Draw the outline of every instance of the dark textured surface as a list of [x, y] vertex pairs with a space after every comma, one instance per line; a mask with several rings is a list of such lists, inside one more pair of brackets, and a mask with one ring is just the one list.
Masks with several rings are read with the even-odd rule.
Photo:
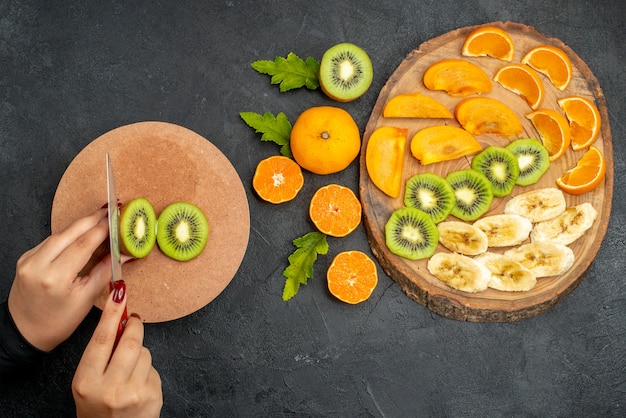
[[[208, 138], [231, 160], [247, 189], [251, 215], [250, 245], [237, 276], [214, 302], [188, 317], [168, 323], [147, 325], [145, 340], [163, 380], [164, 417], [241, 416], [617, 416], [626, 415], [626, 270], [625, 133], [626, 3], [610, 1], [386, 1], [164, 1], [152, 2], [52, 1], [0, 1], [0, 213], [4, 220], [0, 240], [0, 297], [7, 297], [18, 256], [48, 236], [51, 202], [61, 174], [77, 153], [94, 138], [121, 125], [142, 120], [158, 120], [180, 124]], [[523, 22], [565, 42], [586, 62], [597, 77], [607, 99], [615, 155], [615, 192], [609, 229], [599, 254], [579, 287], [555, 308], [535, 318], [507, 324], [466, 323], [439, 318], [404, 295], [398, 285], [380, 271], [379, 285], [370, 300], [353, 307], [338, 302], [326, 291], [324, 275], [333, 254], [345, 249], [369, 251], [363, 227], [344, 239], [329, 239], [330, 255], [319, 258], [313, 279], [288, 303], [282, 302], [283, 271], [294, 238], [313, 229], [305, 209], [314, 190], [332, 180], [358, 190], [358, 164], [331, 178], [305, 174], [305, 186], [296, 200], [277, 207], [261, 202], [251, 190], [251, 176], [259, 159], [277, 153], [276, 145], [264, 142], [239, 118], [239, 111], [285, 113], [293, 121], [306, 107], [333, 103], [320, 92], [301, 90], [283, 93], [249, 66], [255, 60], [293, 53], [320, 58], [327, 47], [342, 41], [356, 42], [370, 53], [376, 73], [370, 92], [357, 101], [344, 105], [363, 130], [381, 87], [405, 56], [426, 40], [457, 28], [498, 20]], [[0, 392], [0, 415], [38, 417], [72, 416], [71, 377], [99, 316], [94, 311], [71, 339], [62, 345], [44, 365], [44, 374]]]

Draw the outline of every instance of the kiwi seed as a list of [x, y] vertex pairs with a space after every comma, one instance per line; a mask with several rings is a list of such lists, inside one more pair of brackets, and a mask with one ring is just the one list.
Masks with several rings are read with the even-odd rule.
[[408, 207], [404, 207], [393, 212], [385, 226], [386, 244], [391, 253], [412, 260], [418, 260], [432, 256], [437, 248], [439, 236], [439, 232], [431, 217], [426, 213], [416, 208]]
[[152, 205], [146, 198], [136, 198], [121, 208], [119, 220], [119, 233], [120, 251], [125, 254], [130, 255], [136, 258], [142, 258], [148, 255], [153, 248], [156, 240], [156, 222], [157, 218]]
[[436, 224], [445, 219], [450, 213], [455, 204], [454, 190], [446, 180], [438, 175], [431, 173], [423, 173], [412, 176], [407, 182], [405, 190], [404, 201], [405, 206], [417, 208], [430, 215], [433, 220]]
[[449, 173], [446, 178], [452, 187], [454, 191], [456, 203], [451, 212], [452, 215], [462, 220], [467, 221], [476, 220], [490, 209], [493, 198], [493, 187], [491, 183], [484, 174], [476, 170], [470, 169], [465, 169]]
[[342, 102], [348, 102], [356, 99], [364, 94], [370, 86], [373, 79], [373, 70], [372, 63], [367, 53], [359, 47], [350, 43], [340, 43], [328, 49], [324, 54], [320, 62], [319, 79], [320, 86], [323, 92], [329, 97], [334, 100]]
[[550, 166], [549, 155], [548, 151], [542, 143], [536, 139], [531, 138], [519, 139], [515, 140], [505, 147], [509, 150], [517, 157], [520, 173], [515, 184], [522, 186], [527, 186], [537, 183]]
[[479, 171], [485, 175], [492, 184], [493, 188], [493, 195], [496, 197], [501, 197], [509, 195], [512, 191], [516, 183], [520, 170], [517, 158], [512, 152], [503, 147], [497, 146], [489, 146], [472, 158], [471, 165], [472, 169]]
[[176, 202], [166, 207], [159, 216], [158, 220], [157, 237], [157, 242], [162, 252], [166, 255], [176, 260], [183, 261], [191, 260], [199, 255], [205, 247], [208, 240], [209, 230], [208, 221], [200, 208], [190, 203], [184, 202]]

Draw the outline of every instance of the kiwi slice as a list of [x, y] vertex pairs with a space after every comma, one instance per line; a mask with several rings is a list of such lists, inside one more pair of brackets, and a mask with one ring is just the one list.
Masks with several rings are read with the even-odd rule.
[[446, 178], [454, 190], [455, 198], [455, 205], [451, 212], [452, 215], [464, 221], [471, 221], [477, 219], [489, 210], [493, 197], [493, 186], [487, 177], [479, 171], [471, 169], [466, 169], [449, 173]]
[[418, 260], [432, 256], [437, 248], [439, 236], [439, 232], [431, 217], [426, 213], [416, 208], [408, 207], [404, 207], [393, 212], [390, 217], [385, 226], [386, 244], [391, 253], [412, 260]]
[[348, 102], [356, 99], [364, 94], [371, 85], [373, 77], [373, 70], [372, 63], [367, 53], [359, 47], [350, 43], [340, 43], [330, 48], [324, 53], [320, 62], [319, 79], [320, 86], [323, 92], [329, 97], [337, 101], [344, 102]]
[[159, 247], [164, 254], [176, 260], [183, 261], [191, 260], [199, 255], [203, 250], [207, 243], [209, 232], [209, 225], [205, 216], [200, 208], [190, 203], [184, 202], [177, 202], [171, 204], [164, 209], [158, 218], [157, 241]]
[[517, 139], [505, 147], [514, 154], [517, 158], [520, 171], [516, 184], [522, 186], [532, 185], [538, 182], [543, 175], [550, 167], [549, 154], [545, 147], [539, 140], [532, 138]]
[[512, 152], [503, 147], [497, 146], [489, 146], [472, 158], [471, 165], [472, 169], [479, 171], [485, 175], [492, 184], [494, 197], [503, 197], [509, 195], [512, 191], [516, 183], [520, 171], [517, 158]]
[[148, 255], [153, 248], [156, 240], [156, 225], [157, 218], [152, 205], [146, 198], [137, 198], [122, 206], [119, 219], [119, 235], [120, 251], [125, 254], [138, 258], [142, 258]]
[[438, 223], [445, 219], [450, 213], [455, 204], [454, 190], [446, 180], [438, 175], [431, 173], [423, 173], [415, 175], [408, 180], [405, 187], [404, 204], [408, 207], [414, 207], [421, 210], [431, 216], [433, 222]]

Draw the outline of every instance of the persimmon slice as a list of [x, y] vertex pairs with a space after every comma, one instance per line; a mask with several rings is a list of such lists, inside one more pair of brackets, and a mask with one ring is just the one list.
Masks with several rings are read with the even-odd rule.
[[404, 166], [404, 153], [408, 129], [387, 126], [383, 126], [375, 130], [371, 135], [367, 144], [366, 155], [366, 167], [369, 175], [373, 183], [382, 191], [389, 196], [395, 198], [400, 195], [402, 183], [402, 174]]
[[412, 138], [410, 147], [412, 155], [419, 160], [422, 165], [426, 165], [438, 162], [451, 160], [480, 151], [482, 147], [472, 134], [461, 128], [453, 126], [441, 125], [443, 126], [434, 126], [425, 128], [417, 132]]
[[423, 82], [426, 87], [431, 90], [441, 90], [446, 91], [449, 95], [457, 97], [462, 97], [474, 94], [486, 93], [492, 90], [493, 85], [491, 79], [481, 67], [467, 60], [459, 59], [444, 59], [431, 64], [424, 73], [423, 78]]
[[474, 135], [491, 134], [495, 134], [506, 137], [511, 137], [523, 132], [523, 127], [516, 113], [501, 101], [492, 98], [482, 97], [472, 97], [461, 100], [455, 108], [455, 117], [465, 130]]
[[453, 118], [452, 113], [440, 102], [436, 99], [418, 92], [413, 93], [399, 94], [388, 101], [383, 110], [383, 116], [387, 118]]

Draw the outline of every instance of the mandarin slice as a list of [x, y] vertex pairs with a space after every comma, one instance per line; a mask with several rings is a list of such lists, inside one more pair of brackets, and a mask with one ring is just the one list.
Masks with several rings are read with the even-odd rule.
[[383, 126], [375, 130], [371, 135], [368, 142], [366, 150], [366, 167], [369, 175], [373, 183], [382, 191], [389, 196], [395, 198], [400, 195], [402, 183], [402, 175], [404, 164], [404, 153], [408, 129], [402, 128]]
[[509, 34], [502, 29], [492, 26], [484, 26], [473, 30], [466, 38], [461, 51], [462, 55], [474, 57], [483, 56], [489, 56], [506, 61], [511, 62], [514, 54], [514, 44]]
[[601, 126], [601, 117], [598, 109], [592, 101], [586, 98], [579, 96], [570, 96], [559, 99], [557, 102], [561, 108], [565, 113], [570, 125], [571, 137], [571, 145], [573, 150], [581, 150], [586, 148], [595, 142], [599, 135]]
[[586, 151], [577, 163], [575, 167], [565, 172], [561, 177], [556, 180], [557, 185], [563, 190], [569, 194], [578, 195], [586, 193], [596, 188], [601, 183], [605, 176], [606, 172], [606, 161], [602, 152], [596, 147], [591, 145], [588, 151]]
[[569, 125], [565, 116], [553, 109], [540, 109], [525, 115], [537, 130], [544, 145], [548, 151], [550, 161], [554, 161], [564, 154], [570, 144], [571, 136]]
[[367, 300], [373, 292], [377, 285], [378, 281], [377, 268], [375, 263], [369, 256], [362, 252], [358, 251], [345, 251], [338, 254], [333, 260], [327, 271], [327, 282], [330, 293], [338, 299], [349, 304], [356, 304]]
[[461, 100], [457, 105], [455, 109], [455, 117], [465, 130], [474, 135], [490, 134], [494, 134], [505, 137], [509, 137], [514, 136], [523, 132], [523, 127], [516, 113], [501, 101], [492, 98], [482, 97], [472, 97]]
[[362, 208], [360, 202], [352, 190], [344, 186], [337, 184], [329, 184], [318, 189], [313, 196], [310, 202], [309, 209], [309, 215], [312, 221], [319, 231], [327, 235], [338, 237], [346, 236], [357, 228], [361, 220]]
[[546, 75], [555, 87], [562, 91], [566, 89], [570, 82], [572, 77], [572, 66], [571, 61], [564, 51], [557, 47], [549, 45], [540, 45], [529, 50], [522, 59], [520, 63], [529, 65], [537, 71]]
[[272, 156], [260, 161], [256, 168], [252, 181], [254, 189], [263, 200], [276, 204], [282, 203], [294, 199], [303, 186], [304, 180], [303, 174], [299, 165], [290, 158], [283, 156]]
[[461, 59], [444, 59], [431, 64], [424, 73], [423, 78], [423, 82], [426, 87], [431, 90], [441, 90], [446, 91], [450, 96], [461, 97], [473, 94], [478, 94], [490, 92], [493, 86], [489, 77], [481, 67], [469, 61]]
[[387, 118], [453, 118], [452, 113], [439, 101], [431, 97], [418, 92], [413, 93], [399, 94], [390, 99], [385, 106], [383, 110], [383, 116]]
[[494, 80], [508, 90], [518, 95], [526, 101], [532, 110], [536, 110], [542, 102], [544, 95], [544, 88], [542, 80], [535, 70], [529, 66], [522, 64], [510, 64], [501, 68], [494, 77]]
[[441, 125], [443, 126], [434, 126], [425, 128], [417, 132], [413, 137], [411, 141], [410, 147], [412, 155], [419, 160], [422, 165], [426, 165], [438, 162], [451, 160], [481, 151], [482, 147], [472, 134], [461, 128], [453, 126]]

